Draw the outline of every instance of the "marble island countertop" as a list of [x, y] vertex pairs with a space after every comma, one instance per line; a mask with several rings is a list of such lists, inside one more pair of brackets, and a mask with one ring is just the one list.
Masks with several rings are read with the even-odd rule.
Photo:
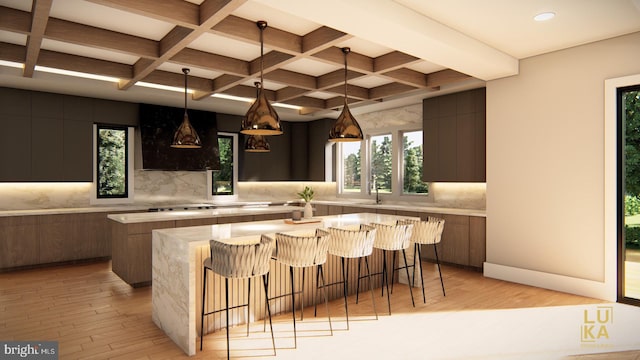
[[159, 212], [148, 212], [121, 214], [111, 214], [107, 216], [110, 219], [124, 224], [183, 219], [194, 219], [243, 215], [251, 215], [281, 213], [288, 213], [294, 210], [302, 210], [302, 207], [286, 205], [273, 206], [263, 205], [245, 205], [237, 207], [225, 207], [214, 209], [179, 210]]

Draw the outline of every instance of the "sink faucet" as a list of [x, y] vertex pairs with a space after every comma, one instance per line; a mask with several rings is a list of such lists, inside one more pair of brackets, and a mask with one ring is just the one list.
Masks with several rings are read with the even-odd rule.
[[382, 202], [382, 201], [379, 197], [379, 189], [376, 185], [375, 191], [376, 189], [376, 204], [381, 204]]

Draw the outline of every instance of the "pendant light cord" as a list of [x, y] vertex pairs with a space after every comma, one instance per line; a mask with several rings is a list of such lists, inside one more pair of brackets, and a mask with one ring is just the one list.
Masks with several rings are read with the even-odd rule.
[[184, 78], [184, 84], [185, 89], [184, 96], [184, 103], [185, 115], [187, 112], [187, 74], [189, 73], [189, 69], [185, 68], [183, 68]]
[[263, 87], [263, 74], [264, 62], [263, 58], [264, 56], [263, 51], [264, 53], [264, 47], [263, 34], [264, 30], [267, 26], [267, 23], [263, 21], [260, 21], [257, 23], [260, 30], [260, 54], [261, 52], [260, 59], [260, 84], [261, 90]]
[[341, 49], [344, 55], [344, 101], [346, 105], [347, 103], [347, 56], [350, 52], [350, 48], [349, 47], [345, 47]]

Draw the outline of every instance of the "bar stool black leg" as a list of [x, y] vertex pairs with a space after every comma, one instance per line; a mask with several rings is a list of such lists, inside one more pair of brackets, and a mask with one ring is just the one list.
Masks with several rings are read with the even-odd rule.
[[437, 251], [437, 247], [436, 244], [433, 244], [436, 257], [437, 264], [440, 277], [441, 284], [443, 293], [443, 296], [446, 296], [441, 271], [440, 264]]
[[[387, 295], [388, 309], [389, 315], [391, 315], [390, 295], [389, 284], [389, 278], [387, 273], [386, 256], [386, 250], [383, 250], [383, 284], [386, 284]], [[392, 268], [393, 270], [393, 266], [392, 264]], [[384, 294], [384, 289], [383, 292]]]
[[203, 326], [204, 322], [205, 304], [205, 300], [207, 279], [207, 269], [203, 267], [203, 282], [202, 303], [201, 320], [201, 330], [200, 334], [201, 338], [200, 344], [200, 348], [201, 352], [203, 348], [203, 343], [204, 331], [203, 333], [204, 325]]
[[385, 295], [384, 294], [384, 290], [386, 275], [387, 271], [386, 264], [386, 250], [383, 250], [383, 266], [381, 284], [381, 296]]
[[265, 299], [266, 307], [268, 314], [271, 333], [273, 349], [274, 351], [274, 357], [276, 354], [276, 350], [274, 336], [272, 324], [272, 321], [270, 308], [268, 294], [268, 275], [270, 274], [264, 274], [266, 275], [262, 275], [263, 279], [264, 288], [265, 294]]
[[330, 314], [328, 303], [328, 297], [326, 292], [325, 283], [326, 285], [324, 276], [323, 267], [322, 265], [318, 265], [318, 273], [322, 273], [323, 294], [325, 302], [325, 305], [329, 322], [331, 335], [333, 335], [333, 331]]
[[303, 266], [302, 271], [301, 290], [300, 294], [301, 302], [300, 300], [301, 308], [301, 319], [299, 320], [303, 321], [304, 319], [304, 292], [305, 286], [304, 288], [305, 280], [305, 269]]
[[396, 261], [396, 257], [397, 251], [394, 250], [393, 253], [391, 267], [392, 267], [391, 286], [391, 295], [393, 292], [394, 282], [394, 278], [396, 269], [395, 267]]
[[229, 323], [229, 299], [228, 282], [228, 278], [225, 278], [225, 299], [226, 305], [225, 303], [226, 309], [226, 327], [227, 349], [227, 359], [230, 359], [230, 349], [229, 345], [230, 345]]
[[297, 339], [296, 320], [295, 299], [294, 273], [293, 268], [291, 265], [289, 268], [290, 272], [291, 284], [291, 299], [293, 315], [294, 339], [294, 348], [297, 348]]
[[347, 326], [347, 330], [349, 330], [349, 321], [348, 312], [347, 293], [348, 289], [347, 276], [345, 266], [345, 258], [341, 257], [342, 270], [343, 282], [343, 294], [345, 307], [346, 317]]
[[248, 278], [248, 289], [247, 300], [248, 298], [247, 305], [247, 313], [246, 317], [247, 329], [247, 337], [249, 336], [249, 332], [250, 316], [250, 308], [251, 300], [250, 302], [251, 284], [251, 278]]
[[361, 268], [362, 258], [358, 258], [358, 262], [357, 279], [356, 300], [356, 304], [358, 304], [359, 300], [359, 296], [360, 280]]
[[376, 319], [377, 320], [378, 320], [378, 316], [374, 296], [373, 287], [373, 283], [371, 278], [371, 274], [368, 262], [368, 257], [365, 257], [365, 263], [367, 271], [371, 297], [373, 307]]
[[[420, 245], [416, 243], [415, 245], [417, 254], [418, 254], [418, 259], [420, 266], [421, 285], [422, 289], [423, 298], [423, 302], [426, 303], [425, 289], [424, 284], [423, 269], [423, 265], [421, 259], [421, 245]], [[415, 253], [414, 256], [414, 283], [415, 281], [415, 263], [416, 259], [415, 258]]]
[[406, 253], [405, 249], [402, 249], [403, 259], [404, 257], [405, 269], [407, 277], [407, 281], [409, 284], [409, 289], [411, 296], [412, 304], [414, 308], [415, 306], [414, 298], [413, 296], [411, 283], [410, 285], [409, 280], [410, 280], [409, 273], [407, 265], [406, 267], [407, 263]]

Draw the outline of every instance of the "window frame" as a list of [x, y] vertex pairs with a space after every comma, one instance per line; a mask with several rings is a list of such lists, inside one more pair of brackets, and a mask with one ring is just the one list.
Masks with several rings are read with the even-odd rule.
[[[383, 128], [377, 129], [366, 134], [361, 144], [361, 186], [359, 192], [344, 192], [343, 183], [343, 158], [342, 143], [336, 143], [336, 166], [337, 198], [356, 198], [366, 200], [375, 200], [376, 196], [375, 191], [370, 191], [371, 173], [371, 159], [372, 155], [370, 146], [372, 137], [391, 134], [392, 150], [392, 193], [379, 193], [379, 198], [384, 201], [429, 202], [433, 202], [434, 199], [432, 191], [422, 194], [410, 193], [404, 193], [403, 178], [403, 170], [404, 162], [402, 138], [404, 133], [408, 132], [423, 131], [422, 127], [417, 129], [415, 125], [397, 128]], [[431, 183], [429, 183], [429, 190], [431, 187]], [[368, 144], [363, 147], [362, 144]]]
[[238, 200], [238, 169], [239, 165], [238, 158], [238, 139], [239, 137], [237, 133], [222, 132], [218, 132], [218, 137], [228, 137], [232, 138], [232, 145], [233, 169], [232, 173], [233, 181], [233, 194], [225, 195], [213, 195], [213, 176], [214, 170], [207, 171], [207, 199], [213, 202], [230, 202]]
[[[90, 191], [90, 204], [95, 205], [116, 204], [133, 203], [134, 199], [134, 143], [134, 127], [125, 125], [103, 124], [94, 123], [93, 126], [93, 179]], [[105, 128], [107, 129], [126, 130], [126, 143], [125, 147], [126, 157], [125, 164], [126, 187], [125, 196], [104, 196], [98, 197], [98, 180], [99, 176], [98, 171], [98, 131]]]

